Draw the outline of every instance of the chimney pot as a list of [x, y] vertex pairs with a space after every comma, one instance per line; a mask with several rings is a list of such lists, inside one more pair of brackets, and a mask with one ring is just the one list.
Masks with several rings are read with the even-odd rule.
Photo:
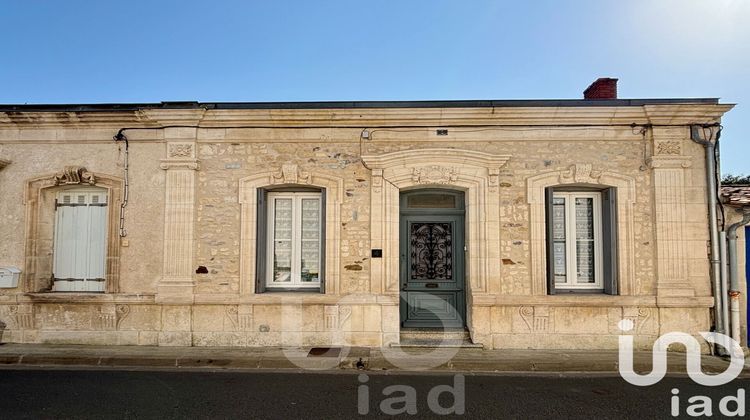
[[588, 86], [584, 92], [584, 99], [588, 100], [595, 99], [617, 99], [617, 85], [618, 79], [614, 78], [599, 78]]

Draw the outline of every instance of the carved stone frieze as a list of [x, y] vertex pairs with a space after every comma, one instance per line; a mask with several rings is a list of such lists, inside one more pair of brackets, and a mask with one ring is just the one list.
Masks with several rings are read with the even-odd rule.
[[193, 157], [193, 143], [170, 143], [168, 149], [168, 156], [171, 158], [182, 158]]
[[238, 326], [239, 330], [244, 331], [251, 331], [253, 328], [253, 322], [254, 318], [253, 313], [253, 309], [252, 305], [238, 305]]
[[454, 183], [458, 178], [458, 172], [456, 168], [439, 166], [437, 165], [424, 166], [426, 167], [413, 168], [412, 175], [412, 179], [415, 183], [424, 184], [447, 184]]
[[231, 305], [225, 307], [225, 316], [229, 321], [232, 326], [232, 330], [237, 331], [239, 326], [238, 307], [237, 305]]
[[662, 142], [658, 142], [656, 149], [656, 154], [667, 155], [679, 155], [681, 152], [681, 147], [679, 141], [664, 141]]
[[568, 171], [560, 174], [560, 183], [577, 183], [598, 184], [602, 173], [601, 171], [592, 169], [592, 164], [578, 163], [570, 166]]
[[328, 305], [324, 307], [325, 329], [329, 331], [344, 329], [345, 326], [351, 316], [352, 310], [350, 306]]
[[551, 330], [550, 326], [551, 324], [550, 308], [539, 306], [533, 307], [529, 306], [519, 307], [519, 313], [529, 331], [533, 333], [546, 332]]
[[[657, 328], [657, 323], [653, 322], [653, 317], [656, 311], [654, 308], [646, 307], [618, 307], [609, 309], [608, 320], [610, 333], [615, 334], [640, 334], [653, 335], [658, 333]], [[623, 320], [629, 321], [629, 325], [634, 327], [628, 330], [623, 330], [620, 321]]]
[[96, 316], [94, 320], [96, 322], [95, 329], [102, 330], [115, 330], [117, 323], [117, 319], [116, 306], [109, 304], [100, 306], [97, 310]]
[[66, 166], [62, 171], [54, 175], [53, 180], [54, 185], [73, 185], [84, 184], [95, 185], [96, 183], [96, 177], [84, 167], [78, 166]]
[[130, 307], [127, 305], [117, 305], [116, 308], [116, 329], [119, 329], [121, 324], [126, 317], [130, 314]]
[[312, 181], [309, 173], [299, 169], [298, 165], [294, 164], [284, 164], [277, 174], [273, 175], [271, 181], [272, 184], [308, 184]]
[[18, 329], [34, 329], [35, 318], [34, 315], [34, 305], [11, 305], [8, 310], [9, 314], [14, 321]]

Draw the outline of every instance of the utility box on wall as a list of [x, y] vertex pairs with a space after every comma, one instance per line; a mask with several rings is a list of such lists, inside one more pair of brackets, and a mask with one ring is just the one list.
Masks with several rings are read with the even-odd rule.
[[0, 267], [0, 288], [13, 288], [17, 287], [21, 271], [21, 270], [15, 267]]

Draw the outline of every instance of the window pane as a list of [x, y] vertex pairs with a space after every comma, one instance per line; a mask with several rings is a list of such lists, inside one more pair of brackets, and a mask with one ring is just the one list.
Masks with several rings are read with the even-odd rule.
[[576, 251], [577, 253], [577, 283], [595, 283], [594, 272], [594, 245], [593, 241], [577, 241]]
[[275, 200], [274, 209], [274, 251], [273, 282], [291, 282], [292, 246], [292, 199], [284, 198]]
[[588, 197], [588, 198], [575, 198], [576, 234], [576, 239], [593, 239], [593, 198]]
[[456, 208], [456, 198], [454, 195], [446, 194], [415, 194], [407, 197], [407, 207], [412, 208]]
[[321, 232], [320, 220], [321, 212], [319, 199], [302, 199], [301, 246], [301, 282], [315, 282], [319, 281], [320, 242], [320, 230]]
[[554, 198], [553, 201], [553, 248], [553, 257], [554, 275], [555, 283], [566, 283], [567, 278], [566, 273], [566, 246], [565, 241], [566, 237], [565, 232], [565, 198]]
[[593, 197], [584, 198], [575, 198], [576, 237], [577, 283], [595, 283], [594, 274], [594, 242]]

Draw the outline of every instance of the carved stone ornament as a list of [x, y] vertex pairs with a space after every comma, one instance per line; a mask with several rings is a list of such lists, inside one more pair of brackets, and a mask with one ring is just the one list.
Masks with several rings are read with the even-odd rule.
[[193, 157], [193, 145], [189, 143], [175, 143], [169, 145], [169, 158], [178, 158]]
[[496, 168], [489, 168], [488, 171], [489, 181], [488, 186], [489, 184], [489, 190], [492, 192], [497, 192], [500, 185], [499, 180], [499, 176], [500, 170]]
[[13, 305], [8, 308], [8, 312], [11, 317], [15, 322], [17, 328], [22, 329], [34, 329], [35, 318], [34, 315], [34, 309], [33, 305]]
[[535, 333], [541, 333], [550, 331], [550, 317], [550, 308], [546, 307], [531, 307], [528, 306], [519, 308], [519, 313], [530, 332]]
[[309, 173], [299, 169], [298, 165], [294, 164], [284, 164], [278, 174], [272, 176], [272, 183], [277, 184], [308, 184], [312, 181]]
[[120, 326], [123, 321], [130, 313], [130, 307], [127, 305], [117, 305], [116, 308], [116, 329], [120, 330]]
[[372, 170], [372, 184], [373, 190], [375, 193], [379, 193], [382, 191], [383, 181], [383, 169], [378, 169], [376, 168]]
[[352, 310], [350, 306], [329, 305], [324, 307], [325, 325], [325, 329], [329, 331], [343, 329], [351, 316], [351, 312]]
[[680, 142], [676, 141], [665, 141], [657, 143], [657, 154], [675, 155], [679, 155], [681, 152]]
[[414, 168], [412, 174], [412, 181], [422, 184], [448, 184], [453, 183], [458, 179], [458, 174], [455, 168], [450, 168], [434, 165], [418, 168]]
[[170, 170], [174, 169], [181, 170], [200, 170], [200, 165], [197, 159], [181, 159], [179, 160], [162, 160], [160, 164], [160, 168], [164, 170]]
[[84, 167], [76, 166], [66, 166], [63, 171], [56, 174], [53, 176], [54, 185], [71, 185], [84, 184], [95, 185], [96, 181], [95, 176]]
[[593, 170], [591, 164], [574, 164], [576, 165], [571, 165], [567, 173], [560, 174], [560, 183], [576, 183], [597, 184], [599, 179], [601, 176], [601, 171]]

